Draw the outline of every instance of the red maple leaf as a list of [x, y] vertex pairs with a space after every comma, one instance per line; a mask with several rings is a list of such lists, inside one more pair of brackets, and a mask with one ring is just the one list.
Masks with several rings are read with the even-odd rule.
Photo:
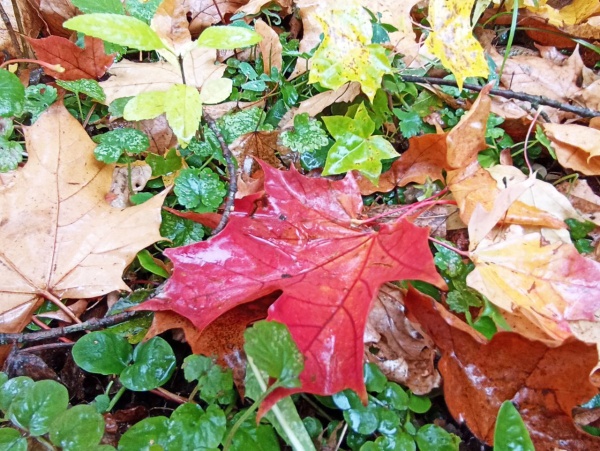
[[262, 413], [284, 396], [299, 391], [324, 395], [329, 395], [347, 388], [354, 389], [366, 402], [366, 393], [363, 381], [363, 336], [367, 314], [380, 286], [385, 282], [406, 279], [417, 279], [445, 288], [444, 280], [437, 274], [428, 245], [428, 230], [401, 219], [393, 223], [377, 224], [373, 226], [357, 225], [355, 220], [362, 210], [362, 201], [355, 179], [350, 175], [339, 181], [305, 177], [295, 170], [279, 171], [263, 163], [265, 175], [265, 197], [249, 196], [239, 201], [225, 229], [216, 236], [207, 241], [164, 251], [174, 264], [174, 272], [161, 293], [141, 306], [144, 310], [171, 310], [188, 318], [200, 331], [228, 310], [278, 290], [283, 292], [269, 309], [268, 319], [285, 323], [305, 358], [305, 368], [300, 377], [302, 388], [276, 390], [261, 408]]
[[37, 58], [46, 62], [53, 64], [59, 64], [66, 70], [62, 73], [56, 72], [46, 68], [43, 70], [49, 75], [57, 79], [68, 81], [83, 79], [96, 79], [102, 77], [113, 62], [115, 55], [106, 55], [104, 51], [104, 42], [100, 39], [89, 37], [85, 37], [85, 48], [81, 48], [65, 38], [57, 36], [52, 36], [40, 39], [34, 39], [28, 38], [28, 41], [35, 51]]

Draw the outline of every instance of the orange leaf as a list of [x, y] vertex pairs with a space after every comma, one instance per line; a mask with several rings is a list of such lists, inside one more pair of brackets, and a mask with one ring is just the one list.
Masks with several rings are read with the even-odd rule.
[[449, 324], [442, 316], [443, 307], [411, 287], [404, 301], [410, 317], [415, 318], [426, 334], [430, 336], [443, 353], [438, 366], [443, 376], [445, 400], [452, 415], [458, 421], [464, 421], [472, 432], [489, 445], [493, 445], [494, 427], [499, 407], [504, 400], [511, 400], [518, 408], [537, 450], [565, 449], [570, 450], [591, 450], [600, 448], [600, 438], [586, 434], [575, 426], [571, 412], [574, 407], [585, 402], [599, 392], [590, 382], [588, 376], [597, 361], [597, 354], [594, 347], [578, 342], [570, 342], [555, 348], [550, 348], [539, 342], [530, 341], [517, 334], [506, 332], [497, 333], [489, 343], [483, 343], [455, 326], [456, 319]]

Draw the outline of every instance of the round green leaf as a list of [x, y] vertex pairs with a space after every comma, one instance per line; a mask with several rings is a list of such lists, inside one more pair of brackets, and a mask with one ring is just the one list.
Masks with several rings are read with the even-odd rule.
[[0, 410], [7, 411], [14, 398], [20, 393], [28, 391], [36, 383], [29, 377], [23, 376], [19, 376], [6, 381], [0, 388]]
[[24, 151], [22, 146], [19, 142], [7, 140], [6, 138], [0, 136], [0, 173], [16, 170], [23, 159], [23, 153]]
[[130, 362], [132, 357], [132, 348], [126, 339], [108, 331], [96, 331], [88, 334], [79, 339], [75, 344], [72, 350], [73, 358], [76, 364], [86, 371], [103, 375], [116, 374], [120, 374]]
[[74, 17], [64, 22], [63, 26], [68, 29], [74, 30], [109, 42], [141, 50], [156, 50], [165, 48], [165, 44], [161, 41], [159, 37], [147, 24], [140, 20], [130, 16], [102, 13], [93, 13]]
[[209, 168], [199, 169], [193, 168], [189, 168], [181, 171], [175, 182], [175, 186], [174, 191], [180, 204], [189, 209], [203, 208], [212, 211], [216, 210], [223, 201], [226, 191], [225, 187], [218, 175]]
[[[169, 432], [169, 419], [164, 416], [147, 418], [137, 423], [125, 432], [122, 436], [119, 442], [119, 451], [150, 451], [168, 449], [171, 439]], [[161, 448], [156, 448], [156, 446], [161, 446]], [[182, 449], [180, 448], [171, 448], [174, 449]]]
[[10, 428], [0, 428], [0, 449], [7, 451], [27, 451], [27, 440], [23, 437], [20, 434], [17, 430]]
[[458, 451], [460, 441], [459, 437], [448, 432], [439, 426], [432, 424], [426, 424], [417, 431], [416, 441], [420, 451]]
[[64, 386], [53, 380], [43, 380], [35, 383], [31, 389], [24, 392], [19, 393], [13, 400], [8, 411], [8, 416], [11, 421], [18, 426], [29, 431], [32, 436], [39, 436], [47, 433], [51, 422], [60, 414], [67, 409], [69, 397], [67, 390]]
[[175, 356], [171, 347], [165, 340], [159, 337], [155, 337], [145, 342], [140, 344], [135, 348], [133, 356], [133, 364], [129, 366], [121, 373], [120, 378], [121, 383], [127, 388], [134, 391], [146, 391], [154, 389], [162, 385], [171, 377], [176, 365], [176, 361]]
[[77, 405], [62, 413], [59, 417], [54, 420], [50, 426], [49, 437], [53, 444], [59, 447], [64, 451], [75, 451], [85, 449], [98, 444], [102, 438], [105, 426], [103, 417], [92, 405]]
[[402, 387], [397, 384], [389, 381], [385, 388], [377, 397], [379, 400], [383, 401], [393, 408], [397, 410], [406, 410], [408, 407], [409, 397]]
[[25, 89], [17, 76], [6, 70], [0, 69], [0, 91], [3, 95], [0, 95], [0, 117], [19, 116], [23, 110], [25, 99]]
[[496, 422], [494, 434], [494, 451], [535, 451], [535, 448], [525, 425], [518, 411], [510, 401], [504, 401], [499, 411]]
[[195, 450], [216, 449], [223, 439], [226, 431], [226, 419], [225, 414], [221, 409], [214, 405], [208, 407], [205, 414], [197, 404], [187, 403], [177, 408], [171, 416], [169, 431], [172, 436], [176, 436], [180, 438], [182, 442], [182, 449], [191, 449]]
[[366, 363], [364, 366], [364, 377], [366, 388], [368, 392], [372, 392], [379, 393], [384, 390], [387, 383], [387, 378], [381, 371], [374, 363]]
[[254, 31], [249, 29], [235, 26], [211, 26], [202, 33], [197, 41], [197, 46], [218, 49], [235, 49], [254, 45], [261, 41], [262, 37]]
[[408, 408], [413, 412], [421, 414], [426, 412], [430, 409], [431, 405], [431, 401], [429, 398], [415, 395], [411, 393], [409, 397], [408, 404]]
[[343, 412], [344, 418], [352, 430], [363, 435], [369, 435], [376, 431], [380, 421], [378, 408], [369, 405], [365, 407], [361, 406], [358, 408], [350, 409]]

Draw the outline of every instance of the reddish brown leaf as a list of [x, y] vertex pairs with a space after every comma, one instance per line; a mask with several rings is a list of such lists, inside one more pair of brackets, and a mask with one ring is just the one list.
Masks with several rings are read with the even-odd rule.
[[106, 55], [104, 51], [104, 42], [100, 39], [85, 36], [85, 49], [79, 47], [67, 39], [59, 36], [50, 36], [50, 37], [39, 39], [27, 39], [39, 59], [52, 64], [60, 64], [66, 71], [61, 73], [44, 68], [45, 73], [57, 79], [70, 81], [80, 79], [96, 79], [102, 77], [113, 62], [115, 55]]
[[597, 352], [593, 346], [573, 341], [552, 349], [541, 343], [528, 340], [517, 334], [505, 332], [497, 333], [489, 343], [483, 343], [471, 334], [444, 320], [441, 313], [442, 307], [430, 298], [411, 288], [405, 298], [405, 305], [411, 318], [415, 319], [441, 350], [442, 358], [439, 363], [439, 369], [443, 376], [445, 400], [453, 417], [459, 421], [464, 421], [473, 433], [489, 444], [493, 444], [494, 427], [498, 410], [503, 401], [511, 400], [519, 410], [537, 450], [551, 450], [555, 449], [582, 450], [600, 449], [600, 438], [591, 436], [578, 429], [573, 422], [572, 409], [593, 397], [599, 391], [590, 383], [589, 374], [597, 362]]
[[284, 173], [264, 164], [266, 197], [261, 204], [243, 199], [238, 202], [225, 229], [211, 240], [175, 249], [168, 249], [165, 253], [174, 263], [173, 275], [157, 297], [142, 304], [141, 310], [172, 310], [189, 319], [200, 331], [228, 310], [278, 290], [284, 292], [270, 308], [268, 318], [286, 323], [305, 358], [305, 371], [301, 374], [302, 388], [275, 392], [263, 408], [267, 408], [282, 397], [298, 391], [328, 395], [347, 388], [353, 389], [366, 401], [362, 372], [364, 327], [371, 303], [383, 282], [404, 279], [419, 279], [443, 288], [445, 284], [436, 272], [427, 243], [428, 231], [402, 219], [395, 222], [371, 227], [356, 225], [354, 219], [361, 213], [362, 201], [354, 178], [349, 176], [339, 181], [304, 177], [293, 169]]

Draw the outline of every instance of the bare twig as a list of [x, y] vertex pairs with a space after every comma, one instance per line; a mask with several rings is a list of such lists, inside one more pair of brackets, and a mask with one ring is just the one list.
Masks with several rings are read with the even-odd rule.
[[227, 197], [223, 214], [219, 223], [212, 233], [213, 236], [220, 232], [226, 225], [230, 214], [234, 207], [235, 195], [237, 191], [237, 178], [235, 165], [231, 151], [225, 141], [213, 118], [206, 113], [203, 113], [203, 117], [211, 131], [216, 135], [227, 164], [227, 170], [229, 177], [229, 185]]
[[[540, 105], [544, 105], [564, 111], [573, 113], [583, 117], [596, 117], [600, 116], [600, 111], [590, 109], [559, 102], [542, 96], [537, 96], [505, 89], [497, 89], [495, 88], [490, 90], [490, 94], [510, 99], [515, 99], [529, 102], [536, 107]], [[425, 77], [401, 75], [403, 81], [417, 83], [426, 83], [434, 85], [448, 86], [457, 87], [457, 83], [454, 81], [431, 77]], [[463, 88], [469, 90], [478, 92], [482, 90], [483, 86], [468, 84], [463, 84]]]
[[14, 343], [28, 343], [61, 337], [72, 333], [84, 331], [92, 331], [97, 330], [120, 323], [140, 315], [140, 312], [124, 312], [115, 315], [99, 319], [95, 318], [82, 323], [69, 326], [55, 328], [45, 331], [29, 333], [0, 333], [0, 345], [4, 345]]
[[5, 25], [7, 30], [13, 46], [18, 57], [22, 57], [22, 51], [18, 41], [17, 36], [13, 28], [9, 18], [1, 2], [0, 5], [0, 16]]

